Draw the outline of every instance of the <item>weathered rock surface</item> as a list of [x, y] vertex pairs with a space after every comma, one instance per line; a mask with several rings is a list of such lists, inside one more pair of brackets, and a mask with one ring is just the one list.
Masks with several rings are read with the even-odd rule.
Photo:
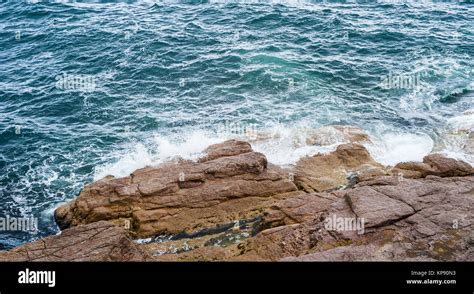
[[266, 210], [264, 214], [265, 222], [267, 226], [274, 227], [282, 225], [287, 225], [299, 223], [304, 223], [304, 222], [319, 218], [322, 213], [328, 210], [333, 202], [334, 202], [340, 199], [333, 194], [327, 193], [301, 193], [299, 194], [277, 203], [269, 209]]
[[[159, 260], [279, 260], [303, 261], [410, 260], [474, 260], [472, 229], [474, 218], [474, 176], [445, 178], [429, 176], [422, 179], [405, 179], [401, 180], [397, 177], [381, 177], [375, 180], [361, 183], [351, 189], [329, 193], [299, 193], [276, 203], [265, 211], [261, 226], [265, 229], [254, 236], [227, 247], [202, 247], [182, 253], [159, 256]], [[364, 219], [362, 231], [356, 226], [339, 228], [335, 223], [328, 227], [328, 219], [341, 220], [358, 220]]]
[[415, 210], [410, 206], [404, 202], [392, 198], [383, 193], [384, 191], [380, 192], [369, 186], [363, 186], [347, 192], [346, 196], [349, 204], [353, 212], [360, 218], [364, 218], [366, 227], [379, 226], [392, 222], [394, 222], [402, 218], [415, 213]]
[[[0, 253], [0, 260], [105, 260], [204, 261], [225, 260], [236, 261], [281, 260], [304, 261], [403, 260], [463, 260], [474, 261], [474, 176], [470, 164], [435, 154], [427, 155], [421, 163], [402, 163], [393, 168], [384, 167], [374, 161], [363, 146], [353, 143], [340, 145], [334, 152], [303, 158], [290, 173], [268, 163], [264, 155], [254, 151], [247, 142], [231, 140], [208, 147], [205, 156], [196, 162], [180, 161], [137, 170], [131, 176], [119, 179], [108, 177], [85, 187], [78, 198], [57, 209], [55, 215], [60, 227], [67, 228], [60, 236], [53, 236]], [[128, 233], [135, 238], [150, 238], [133, 243], [123, 228], [114, 226], [110, 223], [128, 227]]]
[[139, 248], [130, 238], [125, 230], [110, 223], [103, 221], [79, 226], [65, 230], [60, 235], [46, 237], [46, 238], [17, 247], [9, 251], [0, 252], [0, 261], [102, 261], [144, 261], [151, 260], [150, 256], [144, 251]]
[[463, 161], [448, 158], [440, 154], [431, 154], [424, 157], [422, 162], [406, 162], [397, 164], [390, 173], [394, 174], [401, 173], [404, 177], [417, 178], [425, 177], [431, 175], [442, 177], [464, 176], [474, 174], [474, 168], [469, 164]]
[[320, 192], [339, 188], [349, 185], [349, 174], [375, 169], [381, 169], [382, 165], [374, 161], [364, 146], [353, 143], [339, 145], [335, 151], [327, 154], [316, 154], [318, 155], [303, 158], [298, 161], [295, 167], [295, 184], [303, 190], [307, 192]]
[[182, 162], [165, 164], [157, 167], [148, 167], [135, 171], [131, 176], [123, 178], [106, 178], [85, 187], [79, 196], [71, 202], [58, 208], [55, 213], [56, 219], [61, 228], [69, 227], [103, 220], [107, 220], [123, 224], [128, 227], [135, 237], [146, 237], [161, 234], [175, 234], [183, 232], [189, 233], [212, 228], [219, 225], [254, 216], [280, 197], [285, 197], [284, 193], [298, 190], [288, 177], [280, 168], [267, 164], [266, 158], [262, 153], [253, 152], [248, 143], [231, 140], [223, 143], [211, 146], [207, 149], [207, 155], [199, 162]]
[[[310, 240], [311, 248], [297, 255], [283, 254], [279, 257], [295, 260], [473, 260], [474, 256], [472, 248], [472, 230], [474, 215], [472, 208], [474, 204], [474, 177], [459, 177], [445, 178], [430, 176], [424, 179], [405, 179], [401, 181], [396, 177], [382, 177], [374, 181], [361, 183], [346, 191], [344, 197], [334, 202], [323, 214], [317, 209], [312, 213], [308, 211], [307, 216], [301, 226]], [[333, 215], [342, 218], [364, 218], [364, 234], [348, 231], [329, 230], [323, 225], [323, 219]], [[285, 211], [285, 216], [297, 213], [287, 204], [291, 199], [287, 199], [272, 207], [275, 211]], [[314, 214], [315, 220], [308, 221]], [[275, 223], [273, 216], [269, 221]], [[268, 213], [274, 216], [276, 212]]]
[[241, 154], [248, 153], [253, 151], [251, 146], [248, 142], [233, 140], [231, 141], [226, 141], [222, 143], [212, 145], [205, 149], [204, 152], [206, 155], [199, 160], [199, 162], [204, 162], [212, 160], [223, 157], [233, 156]]

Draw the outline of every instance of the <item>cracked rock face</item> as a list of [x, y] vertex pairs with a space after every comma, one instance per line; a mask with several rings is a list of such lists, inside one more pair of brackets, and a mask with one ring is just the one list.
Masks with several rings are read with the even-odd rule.
[[[383, 177], [378, 180], [360, 183], [353, 188], [344, 192], [344, 197], [334, 202], [325, 212], [326, 216], [336, 215], [340, 217], [359, 217], [365, 219], [365, 232], [361, 235], [354, 232], [329, 230], [321, 225], [321, 218], [319, 209], [313, 213], [307, 212], [306, 221], [302, 223], [311, 239], [312, 248], [301, 252], [296, 256], [280, 255], [284, 260], [305, 261], [400, 260], [474, 260], [474, 252], [470, 243], [474, 218], [474, 176], [445, 178], [431, 176], [424, 179], [404, 179], [400, 181], [397, 177]], [[291, 199], [287, 199], [272, 208], [278, 211], [288, 211], [284, 215], [292, 214], [291, 209], [287, 204]], [[313, 221], [309, 220], [311, 215], [318, 216]]]
[[207, 154], [198, 162], [185, 162], [169, 163], [156, 167], [148, 167], [135, 171], [131, 176], [123, 178], [106, 178], [85, 187], [77, 199], [58, 208], [55, 212], [56, 221], [63, 228], [104, 220], [108, 220], [128, 227], [135, 237], [147, 237], [159, 234], [177, 234], [183, 232], [193, 232], [207, 229], [236, 220], [253, 216], [276, 200], [284, 193], [298, 190], [290, 180], [287, 174], [277, 167], [268, 164], [265, 155], [252, 151], [249, 143], [232, 140], [223, 143], [210, 146], [207, 150]]
[[103, 221], [68, 229], [55, 236], [50, 236], [40, 240], [20, 246], [6, 252], [0, 252], [0, 261], [42, 261], [46, 262], [53, 261], [145, 261], [150, 260], [150, 256], [136, 245], [130, 238], [124, 229]]
[[[445, 178], [431, 176], [421, 179], [400, 179], [399, 177], [387, 176], [361, 183], [350, 189], [327, 193], [295, 193], [290, 197], [281, 200], [265, 210], [261, 226], [266, 229], [236, 245], [225, 247], [202, 247], [186, 252], [160, 256], [157, 260], [248, 260], [323, 261], [424, 261], [474, 260], [474, 251], [472, 247], [472, 227], [474, 220], [474, 176]], [[365, 219], [362, 235], [356, 226], [349, 227], [327, 226], [327, 219], [342, 220], [360, 220]]]
[[391, 223], [415, 213], [414, 209], [404, 202], [390, 197], [373, 189], [369, 186], [361, 186], [350, 191], [346, 194], [347, 200], [352, 210], [356, 215], [356, 216], [365, 220], [365, 227], [373, 227]]

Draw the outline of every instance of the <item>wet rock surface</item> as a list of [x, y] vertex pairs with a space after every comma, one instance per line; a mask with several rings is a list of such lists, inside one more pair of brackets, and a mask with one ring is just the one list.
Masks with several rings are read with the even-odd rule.
[[309, 136], [306, 141], [307, 144], [312, 145], [319, 145], [321, 146], [334, 144], [343, 142], [350, 143], [357, 143], [370, 142], [369, 136], [366, 132], [359, 128], [353, 126], [345, 125], [332, 125], [330, 126], [325, 126], [311, 131]]

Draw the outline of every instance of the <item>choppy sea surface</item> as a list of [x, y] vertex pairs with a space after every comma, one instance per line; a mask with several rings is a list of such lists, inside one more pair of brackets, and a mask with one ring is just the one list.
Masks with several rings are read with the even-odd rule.
[[84, 3], [33, 1], [0, 1], [0, 216], [37, 217], [38, 233], [0, 232], [0, 250], [58, 232], [52, 213], [58, 205], [76, 197], [84, 185], [107, 175], [124, 176], [138, 168], [159, 163], [177, 156], [194, 159], [204, 147], [230, 137], [245, 137], [247, 129], [272, 133], [271, 139], [253, 144], [255, 149], [266, 154], [270, 162], [282, 165], [293, 164], [302, 156], [325, 151], [317, 146], [294, 144], [303, 141], [308, 130], [331, 124], [355, 125], [370, 133], [374, 143], [368, 147], [375, 158], [384, 163], [392, 165], [404, 160], [419, 160], [434, 149], [474, 163], [472, 155], [464, 153], [460, 144], [446, 140], [445, 134], [474, 126], [474, 102], [474, 4], [468, 2], [378, 1], [324, 3], [316, 1], [128, 1], [124, 3]]

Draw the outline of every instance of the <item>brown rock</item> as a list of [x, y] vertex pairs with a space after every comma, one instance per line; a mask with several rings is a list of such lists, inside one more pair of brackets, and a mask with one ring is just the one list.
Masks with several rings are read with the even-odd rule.
[[[464, 176], [474, 174], [474, 170], [472, 166], [466, 162], [446, 157], [440, 154], [429, 154], [423, 158], [423, 162], [410, 162], [400, 163], [395, 166], [392, 172], [394, 174], [400, 172], [406, 177], [414, 178], [425, 177], [429, 175], [433, 175], [443, 177]], [[411, 176], [405, 176], [406, 172], [410, 173], [411, 171]]]
[[223, 157], [232, 156], [247, 153], [253, 151], [251, 145], [247, 142], [235, 140], [229, 140], [222, 143], [209, 146], [204, 152], [206, 155], [198, 161], [200, 162], [204, 162], [212, 160]]
[[326, 212], [334, 201], [339, 200], [336, 196], [326, 193], [303, 193], [303, 192], [297, 195], [278, 202], [274, 205], [265, 211], [264, 221], [266, 226], [271, 227], [282, 225], [288, 225], [298, 223], [302, 223], [320, 218], [322, 212]]
[[205, 247], [200, 247], [188, 252], [184, 252], [176, 254], [166, 254], [155, 257], [155, 261], [219, 261], [231, 259], [233, 257], [231, 249], [228, 247], [222, 247], [209, 246]]
[[307, 228], [303, 225], [299, 224], [292, 224], [294, 225], [289, 225], [277, 227], [265, 230], [260, 233], [255, 237], [250, 239], [245, 243], [241, 245], [242, 250], [240, 256], [234, 257], [235, 260], [277, 260], [286, 257], [299, 255], [301, 252], [305, 252], [311, 248], [311, 242], [310, 235]]
[[[363, 170], [359, 175], [369, 174], [366, 180], [349, 189], [327, 193], [310, 193], [298, 192], [286, 193], [281, 199], [265, 207], [259, 233], [253, 237], [228, 245], [211, 246], [205, 241], [209, 237], [200, 237], [191, 241], [187, 240], [187, 244], [201, 244], [184, 252], [160, 255], [157, 260], [290, 260], [294, 261], [335, 260], [472, 260], [474, 256], [470, 245], [472, 241], [470, 226], [473, 220], [473, 214], [469, 208], [473, 205], [474, 177], [457, 177], [443, 178], [431, 176], [420, 179], [408, 179], [398, 176], [387, 176], [390, 172], [378, 166]], [[326, 227], [326, 221], [331, 217], [358, 220], [365, 220], [363, 234], [353, 229], [341, 230]], [[343, 158], [337, 160], [343, 165], [349, 167], [359, 166], [360, 162], [351, 155], [353, 148], [341, 148], [338, 153]], [[424, 171], [422, 162], [422, 168], [412, 172]], [[453, 222], [457, 228], [453, 230]]]
[[[284, 261], [301, 261], [305, 262], [312, 261], [324, 261], [328, 262], [339, 261], [392, 261], [397, 260], [397, 254], [403, 255], [402, 250], [396, 251], [400, 248], [395, 248], [390, 244], [386, 244], [382, 246], [369, 245], [353, 246], [342, 246], [327, 250], [328, 251], [317, 252], [297, 257], [288, 257], [281, 260]], [[399, 260], [410, 261], [436, 261], [435, 259], [424, 257], [404, 257]]]
[[73, 261], [145, 261], [150, 260], [150, 256], [139, 248], [129, 237], [125, 230], [105, 221], [101, 221], [68, 229], [55, 236], [50, 236], [40, 240], [25, 244], [8, 251], [0, 252], [0, 261]]
[[348, 177], [350, 173], [361, 172], [365, 170], [377, 168], [382, 168], [382, 166], [373, 160], [368, 151], [362, 145], [356, 144], [343, 144], [338, 146], [335, 151], [327, 154], [320, 154], [310, 157], [303, 158], [298, 161], [295, 168], [295, 184], [306, 192], [319, 192], [340, 188], [349, 185]]
[[469, 164], [463, 161], [448, 158], [440, 154], [431, 154], [423, 157], [423, 163], [425, 163], [431, 167], [434, 173], [429, 173], [429, 175], [433, 175], [443, 177], [447, 177], [464, 176], [469, 175], [474, 173], [473, 167]]
[[[455, 260], [474, 260], [474, 251], [472, 247], [472, 225], [474, 221], [474, 176], [444, 178], [429, 176], [422, 179], [400, 179], [396, 177], [383, 177], [357, 184], [354, 188], [344, 191], [345, 197], [339, 198], [339, 193], [320, 193], [312, 196], [301, 194], [282, 200], [271, 207], [265, 217], [267, 224], [281, 226], [261, 232], [254, 238], [249, 239], [240, 246], [245, 249], [236, 258], [240, 260], [259, 260], [312, 261], [398, 260], [402, 261]], [[364, 217], [364, 234], [351, 231], [328, 228], [325, 224], [327, 217], [347, 218]], [[333, 200], [330, 205], [313, 205], [321, 201], [318, 197]]]
[[[118, 178], [108, 177], [85, 187], [79, 197], [57, 209], [55, 215], [61, 228], [74, 227], [64, 231], [61, 235], [49, 237], [0, 254], [0, 260], [206, 260], [281, 260], [304, 261], [325, 260], [330, 261], [351, 260], [474, 260], [472, 226], [474, 219], [474, 179], [471, 165], [435, 154], [426, 156], [422, 163], [403, 163], [390, 170], [375, 162], [363, 146], [356, 144], [342, 144], [332, 153], [302, 158], [295, 167], [295, 185], [286, 171], [268, 163], [264, 155], [253, 151], [248, 143], [232, 140], [209, 147], [205, 156], [197, 162], [187, 161], [170, 162], [156, 167], [148, 167], [135, 171], [130, 177]], [[126, 227], [133, 237], [165, 236], [163, 240], [142, 244], [133, 243], [123, 229], [102, 220]], [[358, 231], [352, 225], [352, 221], [363, 221], [363, 231]], [[342, 218], [341, 226], [328, 226], [328, 219], [332, 224]], [[317, 192], [324, 190], [332, 190], [341, 187], [347, 189], [330, 192]], [[297, 191], [296, 184], [305, 191]]]
[[157, 167], [148, 167], [135, 171], [130, 177], [120, 178], [106, 178], [85, 187], [78, 198], [56, 209], [55, 216], [58, 223], [62, 228], [104, 220], [108, 220], [120, 224], [127, 224], [134, 237], [145, 237], [161, 234], [176, 234], [184, 231], [191, 232], [210, 228], [236, 220], [257, 215], [286, 192], [297, 191], [296, 187], [280, 168], [268, 164], [264, 154], [250, 151], [248, 143], [232, 140], [208, 147], [208, 155], [200, 163], [186, 161], [165, 164]]
[[396, 221], [415, 213], [414, 209], [407, 204], [399, 200], [391, 198], [369, 186], [362, 186], [348, 191], [346, 195], [348, 201], [356, 216], [365, 220], [365, 226], [369, 227], [385, 225]]

